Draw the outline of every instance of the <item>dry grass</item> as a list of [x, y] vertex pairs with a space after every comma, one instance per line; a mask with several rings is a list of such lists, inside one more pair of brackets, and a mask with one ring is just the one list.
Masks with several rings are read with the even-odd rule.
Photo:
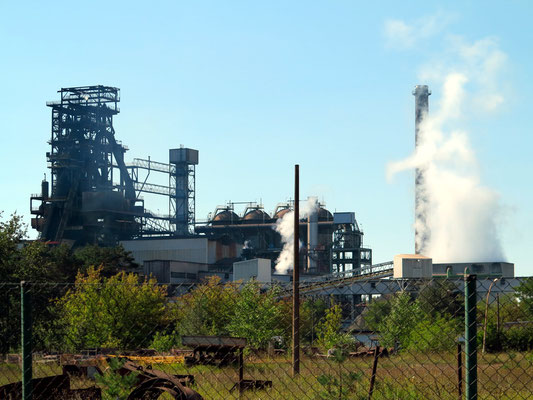
[[[373, 399], [457, 399], [456, 357], [451, 353], [405, 354], [400, 353], [386, 358], [380, 358], [377, 373], [376, 386]], [[273, 380], [273, 389], [244, 393], [242, 399], [276, 399], [283, 400], [320, 398], [318, 394], [325, 389], [317, 381], [318, 376], [324, 374], [336, 375], [340, 366], [330, 359], [303, 357], [300, 376], [292, 379], [290, 356], [270, 358], [266, 355], [262, 354], [245, 361], [245, 379]], [[531, 354], [517, 353], [508, 354], [502, 353], [479, 356], [479, 399], [533, 399], [533, 358]], [[238, 370], [233, 367], [196, 366], [187, 368], [182, 362], [168, 364], [169, 359], [152, 359], [153, 367], [174, 374], [194, 374], [196, 381], [195, 389], [207, 399], [225, 399], [238, 398], [237, 392], [229, 393], [230, 388], [238, 381]], [[372, 357], [347, 359], [340, 367], [344, 372], [361, 372], [361, 377], [353, 386], [349, 399], [367, 399]], [[21, 368], [12, 364], [0, 364], [0, 385], [19, 380]], [[56, 363], [36, 363], [34, 367], [35, 376], [40, 377], [61, 373], [61, 367]], [[81, 387], [92, 383], [85, 381], [75, 381], [75, 386]], [[145, 356], [142, 363], [150, 362]]]

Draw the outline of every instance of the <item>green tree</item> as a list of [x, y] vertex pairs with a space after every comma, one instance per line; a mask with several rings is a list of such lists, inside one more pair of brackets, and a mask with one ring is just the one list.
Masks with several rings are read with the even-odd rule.
[[252, 281], [244, 285], [241, 290], [234, 306], [235, 310], [233, 315], [227, 327], [229, 333], [234, 336], [247, 338], [249, 347], [257, 349], [265, 349], [273, 336], [281, 336], [285, 333], [281, 323], [282, 319], [282, 313], [280, 304], [276, 299], [279, 291], [274, 287], [265, 292], [261, 292], [261, 287], [256, 282]]
[[433, 317], [447, 315], [454, 317], [464, 317], [464, 297], [459, 291], [455, 284], [451, 281], [446, 279], [447, 280], [432, 280], [426, 283], [421, 289], [417, 297], [417, 302], [422, 312], [427, 315]]
[[364, 322], [370, 329], [374, 331], [378, 331], [381, 324], [384, 320], [390, 313], [392, 308], [390, 298], [390, 296], [381, 296], [379, 299], [372, 301], [368, 307], [363, 313]]
[[[528, 283], [526, 280], [519, 288], [516, 295], [500, 295], [498, 302], [494, 301], [489, 304], [487, 316], [486, 339], [486, 351], [493, 352], [505, 350], [525, 351], [533, 349], [533, 326], [527, 323], [523, 324], [517, 324], [509, 327], [504, 324], [510, 322], [530, 321], [533, 317], [528, 300]], [[485, 319], [486, 303], [483, 301], [478, 304], [478, 324], [485, 324]], [[483, 330], [477, 331], [480, 336], [480, 343], [482, 340]]]
[[20, 344], [20, 287], [16, 284], [20, 281], [17, 276], [17, 271], [20, 261], [20, 253], [18, 249], [22, 241], [26, 234], [26, 228], [20, 216], [13, 214], [7, 221], [1, 220], [2, 214], [0, 211], [0, 301], [2, 305], [0, 308], [0, 354], [4, 354], [17, 349]]
[[404, 347], [409, 343], [409, 337], [413, 329], [422, 318], [423, 315], [418, 304], [412, 301], [409, 294], [405, 292], [394, 294], [390, 300], [391, 311], [386, 318], [382, 319], [378, 326], [378, 329], [380, 333], [381, 345], [385, 347], [395, 347], [399, 346]]
[[78, 270], [85, 272], [91, 267], [97, 267], [102, 266], [101, 276], [109, 277], [114, 275], [121, 271], [134, 271], [138, 269], [139, 265], [135, 263], [131, 253], [125, 250], [122, 245], [120, 245], [113, 247], [102, 247], [95, 245], [89, 245], [75, 249], [73, 255], [74, 261], [78, 266]]
[[443, 316], [436, 316], [432, 319], [424, 317], [415, 325], [410, 333], [404, 341], [403, 345], [409, 349], [427, 352], [428, 351], [443, 351], [453, 350], [456, 345], [458, 337], [464, 328], [463, 324], [459, 320], [452, 318], [448, 315]]
[[525, 279], [517, 288], [516, 290], [518, 298], [524, 309], [532, 319], [533, 317], [533, 277]]
[[355, 342], [349, 334], [341, 332], [342, 320], [342, 307], [338, 304], [334, 304], [328, 309], [327, 309], [324, 317], [317, 326], [317, 344], [325, 350], [328, 350], [334, 348], [342, 348], [350, 346]]
[[[19, 280], [16, 274], [20, 255], [18, 249], [26, 235], [27, 228], [22, 221], [22, 217], [16, 214], [12, 214], [10, 219], [6, 221], [0, 220], [0, 275], [2, 282], [18, 282]], [[0, 219], [2, 216], [2, 212], [0, 212]]]
[[[323, 297], [317, 298], [308, 298], [303, 300], [300, 307], [300, 329], [302, 340], [302, 342], [313, 344], [317, 338], [317, 331], [316, 329], [319, 322], [324, 318], [329, 307], [328, 307], [327, 303]], [[288, 328], [287, 337], [289, 337], [292, 326], [292, 301], [283, 313], [284, 317], [284, 321], [283, 325]]]
[[227, 283], [221, 285], [220, 278], [216, 276], [212, 276], [203, 284], [197, 286], [188, 293], [179, 297], [176, 304], [177, 312], [177, 325], [176, 330], [181, 335], [225, 335], [229, 334], [227, 327], [234, 315], [235, 311], [235, 306], [239, 293], [235, 285]]
[[169, 309], [165, 286], [159, 286], [153, 278], [140, 283], [136, 274], [121, 272], [107, 279], [101, 276], [102, 267], [96, 268], [90, 267], [86, 275], [79, 273], [74, 288], [69, 290], [64, 296], [57, 301], [57, 309], [63, 331], [63, 344], [68, 348], [77, 349], [99, 347], [117, 347], [123, 349], [146, 346], [152, 342], [153, 334], [170, 323], [168, 319]]

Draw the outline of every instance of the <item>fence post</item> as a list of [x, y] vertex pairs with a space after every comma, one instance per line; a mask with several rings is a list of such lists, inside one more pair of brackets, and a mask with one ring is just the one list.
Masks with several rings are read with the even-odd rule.
[[31, 295], [28, 289], [28, 285], [25, 281], [21, 281], [20, 285], [21, 287], [21, 334], [22, 356], [22, 400], [28, 400], [32, 399], [32, 327], [31, 304]]
[[462, 400], [463, 377], [462, 374], [462, 346], [461, 342], [458, 342], [457, 347], [457, 376], [458, 380], [457, 384], [458, 390], [458, 400]]
[[368, 400], [371, 400], [373, 394], [377, 369], [378, 362], [380, 354], [380, 346], [378, 345], [377, 344], [374, 353], [374, 358], [373, 362], [372, 371], [370, 382]]
[[465, 274], [465, 361], [465, 388], [466, 400], [477, 400], [477, 319], [476, 321], [477, 300], [476, 275]]

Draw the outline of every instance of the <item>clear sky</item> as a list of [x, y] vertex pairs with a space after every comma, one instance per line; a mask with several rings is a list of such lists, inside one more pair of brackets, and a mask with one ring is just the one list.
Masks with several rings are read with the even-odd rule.
[[[488, 112], [472, 112], [453, 123], [466, 130], [479, 167], [479, 181], [499, 195], [498, 232], [507, 259], [516, 264], [518, 275], [533, 275], [533, 260], [529, 252], [533, 246], [533, 143], [530, 95], [533, 91], [533, 31], [531, 24], [533, 5], [530, 1], [448, 1], [371, 2], [307, 1], [182, 1], [0, 2], [0, 71], [2, 90], [0, 113], [1, 153], [0, 183], [0, 207], [5, 217], [16, 210], [29, 221], [29, 195], [38, 192], [46, 166], [45, 151], [49, 151], [50, 113], [44, 102], [57, 99], [60, 87], [102, 84], [121, 88], [121, 112], [115, 119], [116, 136], [130, 148], [126, 159], [137, 157], [168, 161], [168, 149], [182, 144], [200, 150], [200, 164], [197, 169], [197, 218], [202, 219], [219, 204], [229, 201], [262, 201], [268, 212], [293, 194], [293, 164], [301, 165], [301, 196], [317, 195], [331, 211], [354, 211], [365, 233], [365, 242], [373, 248], [375, 262], [391, 260], [395, 254], [413, 252], [413, 172], [401, 172], [389, 181], [386, 177], [387, 165], [410, 155], [414, 145], [414, 99], [411, 92], [415, 84], [428, 84], [432, 92], [429, 109], [439, 104], [443, 88], [437, 75], [442, 65], [454, 69], [457, 44], [486, 43], [501, 56], [498, 72], [489, 83], [479, 71], [472, 74], [498, 94], [498, 106]], [[478, 87], [478, 97], [490, 96]]]

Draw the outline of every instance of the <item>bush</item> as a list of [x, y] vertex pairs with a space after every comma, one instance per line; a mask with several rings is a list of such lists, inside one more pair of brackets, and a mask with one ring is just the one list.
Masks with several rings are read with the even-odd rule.
[[407, 349], [422, 351], [424, 352], [431, 351], [443, 351], [453, 350], [456, 346], [458, 336], [460, 335], [462, 326], [459, 321], [448, 316], [444, 316], [437, 315], [434, 320], [425, 318], [416, 324], [413, 329], [406, 344]]
[[529, 351], [533, 350], [533, 326], [529, 325], [530, 326], [515, 326], [503, 331], [503, 346], [505, 350], [525, 351]]
[[151, 348], [159, 352], [167, 352], [174, 348], [181, 346], [181, 338], [178, 333], [174, 331], [173, 333], [167, 334], [160, 332], [156, 332], [152, 341], [150, 348]]
[[111, 358], [108, 362], [109, 366], [103, 374], [96, 374], [95, 377], [96, 382], [102, 387], [102, 400], [126, 400], [136, 383], [138, 373], [132, 373], [124, 375], [120, 375], [118, 371], [125, 363], [127, 359]]
[[74, 289], [69, 290], [56, 304], [63, 332], [63, 346], [70, 349], [77, 349], [101, 347], [117, 347], [121, 349], [143, 347], [151, 343], [154, 332], [168, 325], [169, 306], [167, 303], [166, 286], [159, 286], [153, 278], [140, 283], [136, 274], [128, 274], [121, 272], [109, 278], [101, 277], [102, 267], [96, 269], [91, 266], [86, 275], [78, 274]]

